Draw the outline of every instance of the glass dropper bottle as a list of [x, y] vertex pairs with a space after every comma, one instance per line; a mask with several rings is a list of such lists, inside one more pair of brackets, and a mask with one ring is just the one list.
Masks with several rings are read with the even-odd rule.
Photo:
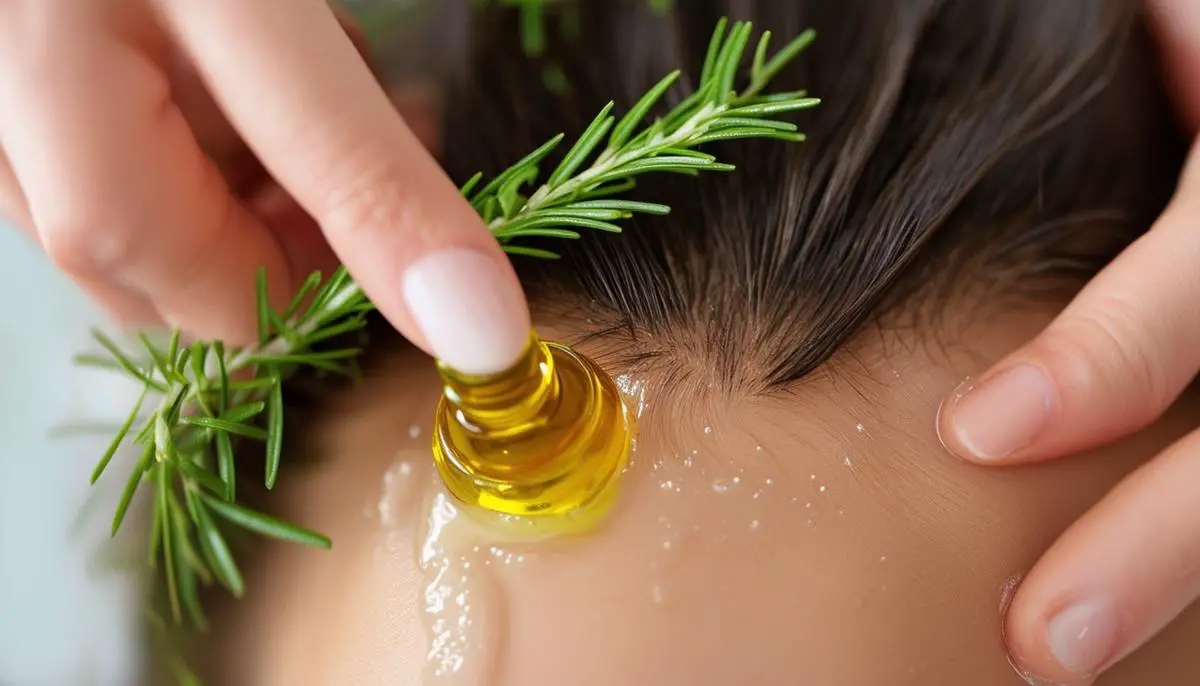
[[628, 462], [636, 423], [613, 380], [596, 363], [564, 344], [543, 341], [533, 332], [520, 359], [506, 371], [486, 376], [466, 375], [439, 363], [438, 368], [444, 383], [443, 395], [437, 407], [433, 436], [433, 450], [436, 466], [449, 492], [458, 500], [501, 515], [538, 519], [550, 528], [565, 531], [590, 526], [602, 515], [615, 496], [618, 478]]

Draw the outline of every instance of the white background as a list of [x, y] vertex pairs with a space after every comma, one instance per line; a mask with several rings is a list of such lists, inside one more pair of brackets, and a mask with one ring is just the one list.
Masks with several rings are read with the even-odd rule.
[[109, 544], [108, 528], [115, 501], [124, 484], [126, 461], [114, 462], [96, 487], [88, 488], [88, 478], [95, 461], [102, 455], [112, 434], [98, 433], [54, 439], [55, 428], [85, 422], [118, 422], [136, 397], [136, 389], [119, 376], [74, 366], [72, 356], [90, 348], [89, 329], [103, 322], [94, 307], [16, 230], [0, 221], [0, 399], [0, 686], [128, 686], [136, 682], [139, 617], [135, 574], [145, 569], [143, 540], [135, 529]]

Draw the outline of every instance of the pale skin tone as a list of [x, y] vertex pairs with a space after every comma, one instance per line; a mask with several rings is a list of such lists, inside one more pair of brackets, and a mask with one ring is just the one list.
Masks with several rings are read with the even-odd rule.
[[[274, 302], [283, 306], [312, 269], [344, 263], [394, 327], [425, 350], [469, 371], [499, 371], [516, 357], [528, 333], [528, 311], [511, 268], [495, 240], [397, 112], [325, 0], [98, 0], [18, 0], [0, 5], [0, 216], [12, 217], [49, 257], [124, 323], [144, 326], [164, 322], [197, 336], [245, 343], [254, 337], [254, 284], [259, 266], [266, 268]], [[237, 187], [221, 171], [231, 144], [243, 141], [270, 176], [258, 188]], [[460, 287], [492, 294], [482, 314], [453, 290], [460, 273], [471, 275]], [[480, 342], [473, 350], [453, 344], [465, 333]], [[289, 202], [308, 222], [287, 221]], [[284, 202], [264, 198], [277, 185]]]
[[[463, 540], [478, 573], [467, 587], [469, 606], [488, 610], [465, 616], [504, 639], [465, 651], [459, 679], [422, 681], [428, 645], [425, 587], [433, 577], [416, 562], [437, 484], [430, 473], [429, 426], [440, 385], [431, 367], [414, 351], [385, 353], [361, 388], [329, 398], [291, 445], [313, 462], [295, 473], [272, 507], [334, 536], [331, 552], [271, 544], [250, 553], [247, 598], [212, 605], [216, 623], [198, 663], [213, 667], [210, 679], [234, 686], [299, 682], [402, 686], [445, 683], [460, 686], [652, 684], [853, 684], [1018, 686], [1025, 683], [1010, 665], [998, 632], [1007, 591], [1056, 537], [1118, 481], [1191, 427], [1196, 398], [1185, 399], [1160, 421], [1119, 445], [1031, 469], [989, 472], [937, 451], [931, 427], [941, 386], [984, 367], [1035, 334], [1049, 314], [987, 313], [956, 342], [902, 341], [888, 331], [850, 348], [788, 393], [765, 397], [707, 397], [702, 376], [663, 391], [661, 366], [632, 375], [646, 384], [638, 448], [620, 500], [600, 529], [584, 538], [531, 545], [505, 544], [487, 529], [441, 540]], [[1192, 647], [1200, 631], [1200, 612], [1191, 611], [1105, 677], [1101, 684], [1185, 686], [1200, 680], [1200, 660]], [[571, 339], [578, 331], [552, 320], [540, 328], [549, 337]], [[603, 362], [607, 340], [582, 347]]]
[[[284, 303], [309, 270], [344, 262], [394, 327], [423, 349], [473, 372], [502, 368], [525, 340], [529, 311], [501, 251], [376, 83], [331, 10], [319, 0], [101, 0], [17, 0], [0, 4], [0, 215], [9, 217], [61, 267], [120, 320], [131, 325], [173, 324], [194, 335], [244, 342], [253, 335], [252, 294], [256, 268], [266, 266], [276, 303]], [[1099, 277], [1040, 336], [958, 391], [944, 407], [938, 429], [952, 453], [990, 466], [1044, 461], [1112, 442], [1156, 420], [1200, 369], [1200, 280], [1195, 269], [1200, 252], [1200, 161], [1193, 161], [1170, 207], [1153, 229]], [[1057, 681], [1085, 682], [1147, 640], [1200, 595], [1200, 525], [1195, 513], [1195, 485], [1200, 477], [1200, 440], [1187, 436], [1110, 494], [1063, 536], [1021, 586], [1009, 615], [1007, 636], [1012, 653], [1027, 669]], [[1192, 0], [1148, 0], [1184, 120], [1194, 129], [1200, 121], [1200, 6]], [[237, 176], [225, 153], [245, 142], [271, 178], [256, 186]], [[493, 294], [475, 309], [465, 292]], [[1082, 602], [1066, 624], [1053, 620]], [[481, 341], [475, 348], [461, 348], [461, 340]]]

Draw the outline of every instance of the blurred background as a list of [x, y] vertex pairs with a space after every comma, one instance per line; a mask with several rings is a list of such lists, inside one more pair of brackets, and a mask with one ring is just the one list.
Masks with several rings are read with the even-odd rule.
[[89, 348], [89, 328], [102, 323], [100, 312], [23, 236], [0, 220], [0, 289], [9, 299], [0, 321], [0, 683], [4, 686], [127, 686], [137, 681], [139, 616], [137, 575], [142, 573], [144, 557], [131, 534], [110, 541], [107, 525], [122, 486], [124, 463], [90, 489], [87, 478], [112, 437], [94, 424], [110, 424], [136, 400], [136, 389], [120, 376], [73, 365], [73, 355]]

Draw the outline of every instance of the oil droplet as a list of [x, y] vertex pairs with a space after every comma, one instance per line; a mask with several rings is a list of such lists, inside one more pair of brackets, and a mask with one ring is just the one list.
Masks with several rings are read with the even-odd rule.
[[433, 444], [434, 462], [445, 486], [460, 501], [499, 513], [552, 521], [573, 517], [572, 527], [596, 524], [614, 502], [621, 475], [630, 458], [636, 423], [615, 381], [589, 359], [564, 345], [542, 341], [532, 331], [528, 347], [512, 368], [491, 376], [467, 376], [438, 363], [445, 390], [436, 409]]
[[759, 529], [760, 525], [760, 520], [755, 519], [751, 521], [749, 527], [751, 530], [755, 530]]
[[704, 433], [707, 434], [711, 435], [713, 431], [711, 426], [705, 426], [704, 429]]
[[862, 433], [866, 432], [865, 431], [865, 427], [862, 423], [858, 423], [857, 425], [856, 423], [856, 428], [857, 432]]
[[823, 493], [826, 492], [827, 488], [827, 487], [823, 485], [819, 487], [819, 492]]
[[412, 439], [417, 439], [420, 434], [420, 427], [417, 425], [412, 425], [409, 429], [409, 434]]
[[409, 492], [407, 486], [413, 470], [412, 464], [405, 460], [401, 460], [388, 467], [383, 476], [383, 485], [381, 494], [376, 506], [376, 510], [380, 523], [387, 528], [396, 524], [397, 517], [396, 513], [397, 507], [404, 502]]
[[655, 605], [663, 605], [665, 602], [665, 592], [661, 585], [654, 584], [651, 589], [651, 597]]
[[620, 375], [614, 380], [621, 393], [634, 408], [633, 414], [635, 419], [640, 419], [648, 405], [645, 398], [646, 394], [646, 385], [644, 381], [640, 379], [635, 379], [627, 375]]
[[852, 467], [852, 461], [850, 456], [846, 455], [843, 462], [844, 466], [849, 467], [847, 468]]
[[712, 490], [717, 493], [725, 493], [731, 490], [734, 485], [732, 481], [721, 478], [713, 480], [712, 486]]

